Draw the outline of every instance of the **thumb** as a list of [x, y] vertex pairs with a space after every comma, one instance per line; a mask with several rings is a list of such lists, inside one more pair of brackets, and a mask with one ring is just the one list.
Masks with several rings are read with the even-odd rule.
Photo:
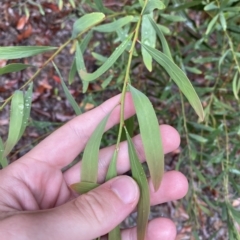
[[49, 210], [36, 212], [32, 214], [28, 214], [29, 220], [29, 229], [32, 233], [35, 239], [75, 239], [82, 240], [93, 239], [105, 234], [110, 231], [121, 222], [133, 211], [137, 204], [139, 196], [139, 190], [135, 181], [131, 178], [127, 176], [122, 176], [113, 179], [103, 184], [97, 188], [87, 193], [82, 195], [71, 201], [59, 207]]

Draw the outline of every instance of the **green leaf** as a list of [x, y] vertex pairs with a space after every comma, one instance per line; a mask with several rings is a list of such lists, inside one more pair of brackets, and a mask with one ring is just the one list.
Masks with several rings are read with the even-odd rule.
[[139, 201], [137, 207], [137, 239], [140, 240], [144, 240], [145, 238], [150, 210], [150, 197], [148, 183], [144, 170], [139, 160], [135, 149], [131, 139], [125, 127], [128, 145], [128, 149], [130, 161], [132, 174], [133, 178], [137, 183], [139, 187], [140, 191], [140, 196]]
[[110, 113], [105, 117], [103, 119], [94, 131], [89, 140], [86, 146], [83, 154], [81, 170], [81, 181], [86, 182], [88, 182], [97, 183], [98, 169], [98, 161], [99, 149], [101, 141], [102, 136], [108, 119], [110, 115]]
[[116, 61], [124, 51], [128, 45], [129, 42], [132, 36], [132, 34], [130, 34], [130, 36], [118, 46], [112, 54], [103, 65], [94, 72], [92, 73], [88, 73], [82, 70], [80, 70], [80, 77], [85, 81], [92, 81], [98, 78], [99, 77], [109, 69]]
[[199, 142], [200, 143], [207, 143], [208, 141], [208, 139], [196, 134], [189, 133], [190, 138], [191, 138]]
[[165, 8], [165, 7], [164, 3], [160, 0], [148, 0], [147, 4], [142, 13], [142, 15], [151, 13], [154, 9], [158, 9], [161, 10]]
[[161, 30], [152, 18], [149, 17], [149, 20], [156, 33], [159, 38], [160, 39], [164, 54], [165, 54], [173, 61], [170, 49], [169, 48], [168, 44]]
[[112, 230], [108, 233], [108, 240], [121, 240], [121, 235], [120, 226], [119, 225], [117, 226]]
[[140, 130], [142, 140], [145, 153], [146, 160], [148, 164], [149, 169], [155, 191], [157, 191], [160, 185], [164, 172], [164, 156], [162, 143], [160, 134], [158, 121], [152, 105], [148, 98], [144, 94], [133, 87], [133, 86], [129, 85], [129, 88], [132, 95], [137, 117], [138, 119]]
[[185, 22], [186, 20], [187, 19], [181, 16], [176, 15], [164, 14], [162, 12], [161, 17], [162, 17], [168, 21], [173, 22]]
[[120, 28], [124, 26], [133, 21], [134, 17], [132, 16], [126, 16], [110, 23], [104, 24], [98, 26], [93, 28], [95, 30], [99, 32], [106, 32], [104, 33], [110, 32], [114, 32], [118, 30]]
[[28, 57], [43, 53], [47, 51], [51, 51], [57, 49], [56, 47], [46, 46], [17, 46], [15, 47], [0, 47], [0, 59], [16, 59]]
[[22, 123], [23, 119], [24, 103], [24, 99], [23, 92], [18, 90], [13, 94], [13, 97], [11, 103], [11, 107], [10, 120], [8, 136], [5, 147], [3, 155], [4, 157], [8, 155], [11, 151], [18, 141], [21, 130]]
[[101, 85], [101, 86], [104, 90], [110, 83], [112, 81], [113, 75], [109, 75], [103, 82]]
[[10, 64], [5, 66], [1, 68], [0, 69], [0, 75], [7, 74], [7, 73], [16, 72], [26, 69], [26, 68], [31, 66], [32, 65], [28, 65], [20, 63], [12, 63], [14, 64]]
[[6, 167], [8, 164], [8, 163], [6, 156], [5, 158], [3, 154], [4, 152], [4, 147], [3, 142], [1, 136], [0, 139], [0, 163], [2, 168]]
[[109, 166], [108, 169], [107, 175], [106, 176], [105, 181], [107, 181], [117, 176], [117, 165], [116, 167], [117, 161], [117, 155], [118, 155], [116, 150], [115, 150]]
[[232, 87], [234, 95], [237, 100], [239, 99], [238, 95], [240, 88], [240, 81], [238, 77], [238, 71], [237, 71], [234, 76], [232, 84]]
[[102, 0], [94, 0], [94, 2], [97, 8], [100, 12], [104, 12], [104, 6]]
[[[82, 71], [86, 71], [86, 69], [82, 53], [81, 48], [79, 44], [77, 44], [76, 49], [76, 53], [75, 57], [76, 61], [77, 71], [78, 73], [80, 78], [81, 78], [80, 73], [81, 69]], [[82, 79], [83, 88], [82, 92], [85, 93], [87, 91], [89, 84], [89, 83], [83, 80]]]
[[[124, 125], [126, 128], [131, 138], [133, 136], [134, 130], [134, 124], [135, 116], [133, 116], [131, 117], [126, 120], [125, 119]], [[127, 140], [126, 134], [125, 131], [122, 131], [122, 133], [121, 137], [120, 142], [122, 142], [126, 140]]]
[[74, 59], [71, 66], [68, 79], [68, 83], [71, 84], [74, 82], [74, 79], [77, 72], [76, 61], [75, 57]]
[[74, 110], [76, 115], [80, 115], [82, 113], [80, 109], [80, 108], [71, 94], [68, 89], [58, 68], [52, 60], [52, 63], [56, 71], [60, 78], [62, 87], [63, 87], [64, 92], [67, 98]]
[[[153, 27], [150, 21], [153, 17], [153, 13], [147, 15], [143, 15], [142, 19], [141, 30], [141, 42], [145, 44], [154, 48], [155, 48], [156, 40], [156, 32]], [[152, 58], [151, 56], [146, 50], [143, 46], [141, 46], [141, 50], [143, 58], [143, 61], [147, 69], [151, 72], [152, 70]]]
[[90, 13], [83, 16], [76, 21], [75, 22], [73, 26], [72, 37], [72, 38], [76, 38], [78, 35], [84, 31], [89, 29], [99, 23], [103, 21], [105, 17], [106, 16], [102, 13], [98, 12], [92, 12], [94, 13]]
[[221, 24], [224, 31], [226, 31], [227, 27], [227, 23], [223, 13], [222, 11], [219, 15], [220, 21]]
[[30, 84], [28, 89], [24, 95], [24, 112], [23, 117], [22, 124], [19, 136], [19, 137], [18, 141], [21, 138], [25, 130], [27, 125], [28, 125], [28, 122], [30, 114], [31, 109], [32, 97], [33, 87], [33, 83]]
[[163, 53], [157, 50], [145, 45], [143, 45], [152, 56], [168, 73], [172, 79], [178, 86], [188, 100], [191, 105], [198, 115], [201, 120], [203, 121], [204, 117], [204, 112], [199, 98], [190, 81], [183, 71], [167, 56]]
[[104, 56], [100, 54], [93, 52], [91, 53], [94, 58], [99, 61], [103, 63], [107, 61], [107, 57]]
[[207, 29], [205, 34], [208, 35], [210, 33], [218, 19], [219, 15], [218, 14], [213, 18], [212, 18], [208, 25]]
[[80, 194], [83, 194], [88, 192], [98, 187], [99, 185], [100, 187], [100, 185], [96, 183], [86, 182], [81, 182], [77, 183], [70, 185], [70, 188], [76, 192]]

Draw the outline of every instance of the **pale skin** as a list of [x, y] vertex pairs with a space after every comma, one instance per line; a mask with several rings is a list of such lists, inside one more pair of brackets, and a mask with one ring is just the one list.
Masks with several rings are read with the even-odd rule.
[[[120, 110], [120, 94], [108, 100], [98, 107], [71, 120], [44, 140], [24, 156], [4, 169], [0, 171], [0, 227], [1, 239], [27, 239], [52, 239], [67, 239], [90, 240], [106, 234], [125, 219], [136, 207], [139, 196], [139, 190], [137, 185], [129, 176], [121, 176], [130, 169], [126, 141], [120, 144], [117, 167], [119, 176], [105, 183], [88, 193], [79, 196], [72, 192], [69, 185], [80, 181], [80, 163], [63, 173], [61, 169], [72, 161], [82, 152], [87, 141], [98, 124], [114, 107], [118, 105], [112, 112], [107, 124], [106, 131], [119, 122]], [[151, 201], [151, 206], [185, 197], [188, 187], [186, 177], [177, 171], [171, 171], [164, 174], [160, 189], [155, 193], [149, 178]], [[171, 220], [164, 218], [157, 218], [149, 222], [146, 236], [146, 240], [174, 240], [176, 236], [176, 227]], [[175, 129], [167, 125], [162, 125], [160, 128], [165, 154], [178, 148], [180, 141], [179, 135]], [[107, 168], [111, 159], [115, 146], [111, 146], [100, 150], [99, 161], [99, 173], [98, 178], [99, 184], [103, 182], [106, 174]], [[125, 104], [125, 118], [132, 116], [135, 112], [130, 94], [127, 94]], [[122, 240], [136, 240], [136, 228], [122, 230]], [[145, 161], [140, 136], [135, 136], [133, 140], [141, 161]]]

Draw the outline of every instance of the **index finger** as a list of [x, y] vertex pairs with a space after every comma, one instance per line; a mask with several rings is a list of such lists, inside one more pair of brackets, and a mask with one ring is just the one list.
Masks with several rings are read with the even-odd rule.
[[[105, 131], [109, 129], [118, 123], [120, 118], [120, 99], [121, 95], [120, 94], [106, 101], [102, 104], [94, 109], [75, 118], [64, 125], [57, 130], [45, 139], [34, 148], [21, 159], [23, 160], [27, 158], [29, 162], [29, 158], [35, 160], [46, 162], [51, 165], [60, 169], [67, 165], [76, 158], [79, 153], [83, 150], [89, 138], [97, 126], [100, 122], [108, 113], [112, 111], [112, 112], [106, 125]], [[130, 94], [128, 92], [126, 95], [125, 102], [124, 115], [126, 119], [132, 116], [135, 112]]]

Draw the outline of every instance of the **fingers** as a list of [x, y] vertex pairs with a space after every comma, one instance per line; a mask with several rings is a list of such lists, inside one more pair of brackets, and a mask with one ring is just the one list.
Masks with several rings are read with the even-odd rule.
[[[60, 169], [70, 163], [84, 148], [89, 138], [97, 126], [100, 122], [108, 113], [112, 111], [106, 126], [106, 130], [109, 129], [118, 123], [120, 118], [120, 99], [121, 95], [116, 95], [118, 96], [113, 97], [94, 109], [75, 118], [67, 123], [52, 134], [44, 140], [22, 158], [22, 161], [29, 161], [29, 158], [35, 160], [44, 161], [55, 167]], [[125, 118], [131, 117], [135, 112], [130, 94], [127, 92], [125, 100], [125, 110], [124, 114]]]
[[[162, 139], [164, 154], [168, 153], [174, 150], [179, 146], [180, 142], [180, 138], [178, 133], [173, 127], [166, 125], [160, 125], [160, 130]], [[115, 149], [115, 146], [111, 146], [100, 150], [99, 156], [99, 160], [98, 173], [99, 174], [98, 179], [99, 182], [103, 182], [105, 178], [108, 167]], [[122, 174], [130, 169], [130, 165], [128, 153], [128, 147], [127, 142], [121, 143], [117, 161], [117, 168], [118, 174]], [[79, 169], [81, 166], [81, 162], [64, 173], [64, 177], [68, 185], [75, 183], [80, 181], [79, 175]], [[140, 135], [138, 135], [133, 138], [133, 142], [137, 152], [140, 160], [143, 162], [145, 158], [144, 152]]]
[[[170, 220], [165, 218], [158, 218], [149, 222], [146, 235], [145, 240], [174, 240], [176, 237], [176, 227], [174, 223]], [[128, 229], [122, 231], [122, 239], [125, 240], [137, 240], [137, 232], [135, 226], [134, 228]]]
[[[126, 176], [122, 176], [111, 180], [90, 192], [79, 197], [59, 207], [49, 210], [43, 211], [39, 211], [32, 213], [16, 215], [13, 223], [8, 221], [6, 225], [16, 226], [19, 232], [28, 236], [22, 239], [48, 239], [50, 235], [52, 239], [77, 239], [81, 240], [94, 239], [109, 232], [126, 218], [133, 210], [137, 204], [139, 196], [139, 190], [137, 185], [133, 179]], [[17, 237], [18, 232], [11, 231], [9, 234], [16, 234]], [[8, 236], [6, 239], [13, 239]]]
[[188, 182], [185, 176], [181, 173], [177, 171], [170, 171], [165, 173], [161, 183], [161, 185], [158, 191], [154, 192], [154, 189], [151, 181], [149, 180], [150, 195], [151, 205], [154, 205], [162, 203], [179, 199], [183, 198], [187, 193], [188, 189]]

